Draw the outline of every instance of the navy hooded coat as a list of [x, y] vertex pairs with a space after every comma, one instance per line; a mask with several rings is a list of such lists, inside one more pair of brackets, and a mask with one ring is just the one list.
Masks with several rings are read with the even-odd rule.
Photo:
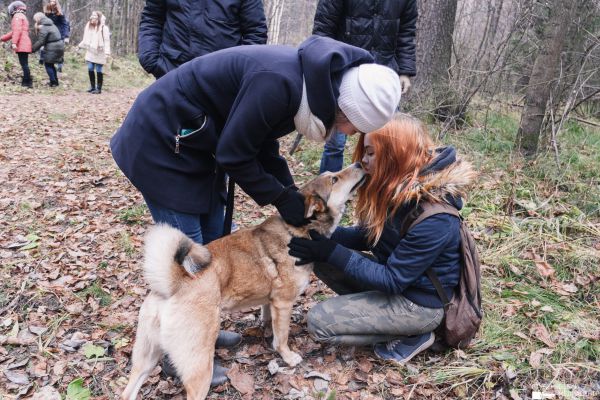
[[[111, 140], [111, 150], [116, 163], [133, 184], [148, 198], [163, 206], [180, 212], [200, 214], [209, 212], [212, 196], [218, 195], [223, 183], [215, 179], [216, 163], [249, 195], [261, 206], [271, 203], [293, 182], [287, 163], [279, 153], [278, 139], [296, 129], [293, 119], [300, 105], [304, 77], [310, 109], [329, 129], [333, 126], [342, 75], [347, 69], [365, 63], [373, 63], [373, 58], [367, 51], [324, 37], [312, 36], [296, 48], [285, 46], [254, 45], [230, 48], [199, 57], [170, 72], [140, 93], [121, 126]], [[179, 129], [203, 126], [198, 132], [178, 138]]]

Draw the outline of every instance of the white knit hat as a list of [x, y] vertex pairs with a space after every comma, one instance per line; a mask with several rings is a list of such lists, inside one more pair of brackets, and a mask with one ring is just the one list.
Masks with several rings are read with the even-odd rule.
[[388, 67], [376, 64], [362, 64], [349, 70], [343, 75], [340, 87], [340, 94], [338, 100], [338, 106], [352, 124], [360, 131], [365, 133], [377, 130], [391, 120], [399, 104], [401, 96], [401, 87], [398, 75]]

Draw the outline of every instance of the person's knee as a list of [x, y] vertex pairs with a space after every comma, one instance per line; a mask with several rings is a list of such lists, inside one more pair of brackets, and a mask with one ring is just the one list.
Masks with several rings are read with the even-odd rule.
[[325, 313], [321, 304], [318, 304], [310, 310], [307, 315], [307, 329], [310, 335], [315, 341], [328, 344], [332, 343], [334, 340], [334, 336], [328, 328], [330, 322]]

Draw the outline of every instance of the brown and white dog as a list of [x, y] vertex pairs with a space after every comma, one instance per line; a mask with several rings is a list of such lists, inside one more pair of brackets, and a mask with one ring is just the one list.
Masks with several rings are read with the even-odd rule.
[[135, 344], [133, 349], [131, 376], [121, 398], [125, 400], [135, 400], [140, 388], [163, 354], [167, 353], [181, 378], [187, 392], [187, 399], [199, 400], [205, 398], [208, 392], [212, 373], [215, 342], [219, 329], [221, 312], [262, 305], [263, 324], [272, 319], [273, 347], [288, 365], [295, 366], [303, 359], [288, 347], [289, 324], [294, 302], [309, 283], [312, 265], [294, 266], [296, 259], [288, 255], [287, 245], [292, 237], [309, 237], [308, 230], [313, 229], [329, 237], [338, 225], [345, 209], [345, 203], [364, 180], [366, 174], [359, 164], [354, 164], [337, 173], [324, 173], [303, 186], [300, 191], [305, 197], [305, 217], [312, 220], [307, 226], [297, 227], [286, 224], [279, 215], [272, 216], [256, 227], [241, 230], [204, 246], [195, 243], [177, 229], [164, 225], [158, 225], [149, 231], [146, 238], [144, 267], [145, 277], [151, 289], [140, 310]]

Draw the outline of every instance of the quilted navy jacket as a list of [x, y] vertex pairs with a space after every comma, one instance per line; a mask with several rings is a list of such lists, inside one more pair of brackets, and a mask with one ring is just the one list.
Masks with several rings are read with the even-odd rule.
[[401, 75], [415, 76], [416, 72], [415, 59], [415, 35], [417, 15], [417, 0], [381, 0], [375, 1], [353, 0], [320, 0], [318, 4], [314, 22], [313, 34], [330, 37], [370, 51], [374, 57], [376, 63], [388, 66]]
[[[365, 63], [372, 63], [373, 59], [367, 51], [323, 37], [312, 36], [298, 47], [262, 45], [240, 46], [222, 50], [194, 59], [163, 76], [139, 94], [121, 126], [111, 140], [112, 155], [120, 168], [130, 181], [146, 196], [160, 205], [181, 212], [200, 214], [208, 212], [212, 196], [217, 194], [215, 189], [223, 184], [214, 179], [217, 162], [233, 180], [260, 205], [272, 203], [293, 180], [285, 159], [279, 155], [278, 139], [294, 130], [294, 117], [300, 105], [304, 77], [310, 109], [329, 129], [333, 126], [342, 75], [347, 69]], [[201, 128], [191, 135], [177, 137], [181, 128]]]
[[147, 0], [141, 16], [138, 38], [140, 63], [145, 70], [158, 78], [182, 64], [194, 58], [219, 50], [240, 45], [265, 44], [267, 40], [267, 29], [262, 0]]

